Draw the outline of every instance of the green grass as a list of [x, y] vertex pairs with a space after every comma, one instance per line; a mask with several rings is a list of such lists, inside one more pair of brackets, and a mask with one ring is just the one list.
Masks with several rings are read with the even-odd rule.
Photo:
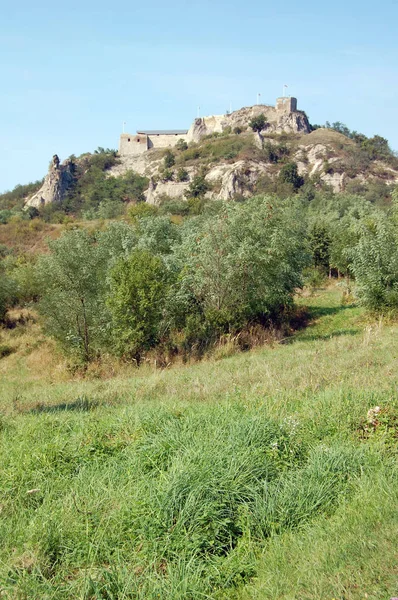
[[[16, 351], [0, 360], [0, 541], [0, 590], [5, 598], [155, 599], [326, 599], [353, 600], [366, 598], [387, 600], [397, 594], [398, 471], [396, 465], [398, 445], [397, 328], [396, 324], [370, 321], [356, 305], [341, 306], [341, 288], [334, 286], [299, 301], [308, 306], [311, 323], [284, 343], [221, 359], [156, 371], [147, 367], [104, 379], [68, 380], [38, 331], [29, 327], [2, 336]], [[376, 404], [383, 409], [377, 426], [367, 424], [367, 411]]]

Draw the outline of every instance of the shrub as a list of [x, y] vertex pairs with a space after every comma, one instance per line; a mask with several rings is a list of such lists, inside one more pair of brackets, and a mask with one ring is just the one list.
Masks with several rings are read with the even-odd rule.
[[187, 191], [185, 192], [185, 196], [189, 198], [195, 198], [204, 196], [206, 192], [211, 188], [203, 175], [196, 175], [192, 180], [189, 186]]
[[257, 116], [250, 120], [249, 125], [252, 129], [252, 130], [256, 132], [260, 132], [265, 129], [265, 128], [267, 124], [267, 120], [264, 114], [261, 114]]
[[295, 190], [301, 187], [304, 183], [304, 179], [298, 173], [298, 168], [296, 163], [291, 162], [283, 166], [279, 174], [279, 178], [281, 182], [291, 184]]
[[169, 150], [167, 150], [164, 157], [164, 165], [165, 169], [169, 169], [175, 165], [175, 157], [173, 153]]
[[178, 169], [176, 176], [176, 180], [179, 182], [184, 182], [189, 180], [189, 175], [187, 170], [182, 167]]
[[234, 331], [250, 320], [265, 320], [279, 316], [284, 307], [291, 303], [294, 289], [301, 285], [301, 271], [308, 258], [304, 248], [304, 235], [299, 221], [295, 221], [296, 209], [272, 209], [266, 199], [257, 198], [241, 204], [225, 204], [219, 214], [206, 216], [203, 220], [194, 221], [186, 225], [181, 246], [177, 250], [177, 258], [181, 271], [181, 288], [172, 296], [175, 309], [182, 324], [190, 311], [206, 322], [212, 330], [217, 332]]
[[359, 240], [351, 252], [351, 267], [356, 280], [356, 293], [361, 303], [370, 310], [379, 311], [398, 308], [398, 237], [396, 227], [393, 223], [389, 222], [385, 216], [380, 213], [371, 220], [363, 222], [359, 225], [360, 235]]
[[155, 344], [158, 340], [159, 330], [166, 287], [165, 267], [161, 260], [146, 250], [136, 250], [126, 259], [121, 259], [112, 269], [109, 276], [109, 283], [110, 287], [107, 298], [107, 304], [111, 313], [113, 343], [118, 354], [139, 361], [143, 352]]
[[165, 169], [162, 173], [162, 181], [165, 182], [173, 180], [174, 175], [174, 171], [170, 169]]
[[9, 210], [0, 210], [0, 224], [2, 224], [4, 225], [8, 223], [13, 213]]
[[325, 274], [329, 271], [330, 263], [330, 252], [331, 238], [328, 227], [323, 222], [314, 222], [310, 228], [308, 237], [310, 249], [312, 253], [314, 267]]
[[140, 218], [145, 217], [154, 216], [159, 212], [157, 207], [146, 202], [140, 202], [129, 207], [127, 214], [130, 220], [135, 221]]
[[179, 139], [175, 147], [176, 147], [176, 149], [180, 151], [184, 151], [188, 149], [188, 145], [186, 141], [183, 139]]
[[57, 339], [66, 348], [75, 353], [86, 362], [93, 357], [95, 347], [98, 347], [98, 333], [103, 327], [102, 318], [104, 314], [102, 298], [105, 282], [105, 272], [104, 257], [95, 243], [94, 239], [84, 230], [76, 230], [64, 234], [60, 239], [50, 244], [51, 254], [47, 256], [42, 256], [38, 263], [38, 274], [41, 280], [43, 289], [43, 297], [39, 305], [40, 311], [45, 321], [47, 331]]

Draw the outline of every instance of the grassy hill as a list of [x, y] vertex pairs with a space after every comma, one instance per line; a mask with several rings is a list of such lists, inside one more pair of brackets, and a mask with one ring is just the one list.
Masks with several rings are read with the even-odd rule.
[[[92, 368], [87, 377], [72, 376], [62, 358], [26, 312], [14, 329], [1, 331], [0, 347], [9, 349], [0, 360], [0, 441], [2, 461], [0, 468], [0, 591], [5, 598], [208, 599], [388, 599], [398, 593], [397, 551], [398, 451], [397, 323], [371, 319], [356, 305], [343, 302], [343, 288], [336, 284], [297, 299], [310, 310], [309, 326], [282, 342], [220, 359], [221, 351], [211, 360], [163, 369], [109, 365], [108, 377]], [[377, 405], [381, 412], [367, 413]]]

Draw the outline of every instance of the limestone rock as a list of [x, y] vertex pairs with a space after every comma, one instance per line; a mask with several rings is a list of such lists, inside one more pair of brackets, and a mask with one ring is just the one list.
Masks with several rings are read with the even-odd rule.
[[219, 133], [229, 130], [233, 132], [239, 129], [243, 131], [251, 130], [249, 124], [252, 119], [262, 114], [266, 117], [267, 123], [263, 133], [300, 133], [305, 134], [310, 133], [311, 128], [306, 115], [303, 111], [282, 111], [272, 106], [264, 105], [256, 105], [249, 107], [245, 107], [226, 115], [216, 115], [195, 119], [188, 133], [187, 138], [188, 142], [193, 142], [198, 143], [204, 136]]
[[74, 170], [74, 163], [69, 159], [65, 161], [61, 164], [57, 155], [54, 155], [50, 165], [48, 173], [40, 190], [31, 197], [24, 203], [26, 207], [32, 206], [38, 208], [51, 203], [62, 203], [68, 191], [73, 185], [75, 181]]
[[206, 179], [209, 183], [214, 184], [219, 183], [219, 191], [215, 192], [213, 191], [208, 193], [206, 197], [218, 199], [232, 199], [238, 196], [248, 197], [253, 194], [256, 184], [260, 177], [268, 172], [270, 166], [263, 163], [258, 163], [254, 161], [239, 161], [230, 165], [220, 165], [214, 168], [206, 175]]
[[146, 193], [146, 202], [154, 205], [158, 204], [162, 196], [164, 197], [166, 196], [170, 198], [177, 199], [175, 198], [183, 199], [185, 191], [188, 189], [189, 182], [162, 182], [154, 183], [153, 178], [150, 181], [149, 187]]

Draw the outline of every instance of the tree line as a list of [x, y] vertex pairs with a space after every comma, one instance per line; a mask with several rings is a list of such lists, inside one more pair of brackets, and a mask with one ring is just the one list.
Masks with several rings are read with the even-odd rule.
[[131, 222], [117, 221], [90, 232], [85, 227], [74, 227], [49, 244], [50, 253], [38, 257], [35, 262], [17, 257], [4, 248], [0, 248], [0, 319], [4, 320], [8, 307], [33, 301], [41, 314], [45, 330], [59, 342], [66, 352], [83, 361], [89, 361], [109, 352], [126, 360], [140, 362], [149, 349], [158, 348], [167, 354], [199, 355], [222, 335], [238, 333], [251, 325], [280, 326], [293, 314], [294, 296], [298, 288], [329, 275], [345, 276], [354, 282], [358, 301], [372, 311], [395, 310], [398, 306], [398, 198], [395, 192], [390, 211], [384, 211], [360, 197], [347, 195], [319, 198], [308, 204], [301, 196], [280, 200], [270, 196], [255, 197], [243, 202], [215, 202], [200, 214], [176, 224], [170, 215], [157, 214], [156, 210], [136, 211]]

